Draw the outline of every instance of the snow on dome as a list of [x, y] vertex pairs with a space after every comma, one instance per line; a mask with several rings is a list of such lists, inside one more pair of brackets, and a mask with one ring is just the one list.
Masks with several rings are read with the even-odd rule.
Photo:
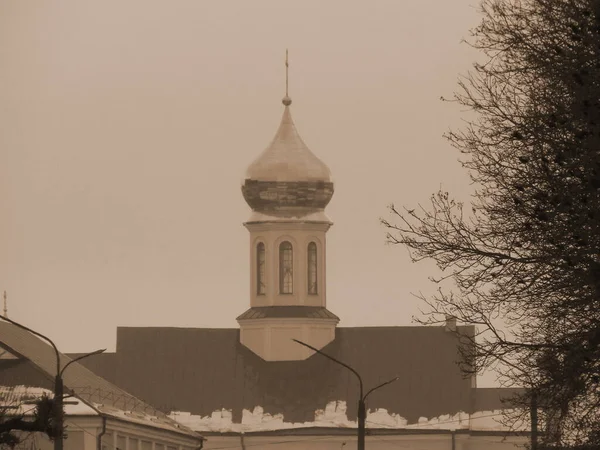
[[257, 181], [293, 182], [312, 181], [331, 182], [331, 174], [329, 168], [315, 155], [310, 151], [298, 133], [292, 119], [289, 106], [286, 104], [280, 126], [272, 142], [248, 167], [245, 178]]

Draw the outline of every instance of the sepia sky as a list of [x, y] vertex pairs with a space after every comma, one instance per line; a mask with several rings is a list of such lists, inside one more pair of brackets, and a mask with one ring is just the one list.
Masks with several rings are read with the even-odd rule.
[[414, 0], [175, 0], [65, 0], [58, 2], [0, 0], [0, 290], [8, 290], [10, 317], [52, 337], [65, 353], [107, 348], [114, 351], [117, 326], [238, 327], [234, 318], [249, 307], [249, 234], [242, 224], [251, 213], [239, 190], [246, 167], [271, 142], [283, 111], [285, 49], [289, 47], [291, 111], [297, 127], [306, 144], [332, 169], [336, 192], [326, 211], [334, 223], [327, 236], [327, 307], [341, 318], [340, 326], [410, 325], [422, 306], [410, 293], [435, 290], [426, 277], [436, 273], [433, 263], [411, 264], [405, 248], [385, 245], [385, 231], [379, 222], [390, 202], [411, 207], [425, 202], [440, 186], [466, 199], [470, 191], [467, 177], [457, 160], [460, 155], [441, 137], [445, 130], [461, 125], [461, 108], [439, 100], [455, 91], [458, 74], [467, 72], [478, 53], [460, 42], [479, 21], [475, 0], [432, 1]]

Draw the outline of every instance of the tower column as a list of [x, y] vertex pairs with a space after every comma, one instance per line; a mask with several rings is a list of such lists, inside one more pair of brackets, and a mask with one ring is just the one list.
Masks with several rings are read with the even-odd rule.
[[319, 349], [335, 339], [335, 328], [340, 319], [326, 309], [326, 234], [332, 224], [323, 211], [333, 196], [333, 184], [328, 167], [310, 151], [298, 133], [291, 116], [290, 107], [292, 101], [288, 94], [288, 59], [286, 50], [286, 94], [283, 99], [284, 110], [280, 125], [271, 143], [249, 166], [242, 188], [243, 196], [252, 210], [251, 218], [244, 224], [250, 233], [250, 308], [237, 318], [240, 328], [241, 343], [267, 361], [300, 360], [309, 357], [311, 352], [296, 343], [291, 339], [299, 339]]

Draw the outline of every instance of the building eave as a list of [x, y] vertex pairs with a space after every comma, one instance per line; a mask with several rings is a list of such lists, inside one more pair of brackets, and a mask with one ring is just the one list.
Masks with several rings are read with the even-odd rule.
[[[229, 436], [233, 437], [242, 435], [250, 437], [287, 436], [356, 436], [357, 432], [357, 428], [339, 427], [299, 427], [274, 430], [250, 431], [227, 431], [223, 432], [213, 431], [202, 431], [203, 436], [210, 437], [220, 436], [225, 437]], [[502, 430], [440, 429], [392, 428], [368, 428], [365, 435], [382, 436], [409, 436], [413, 435], [417, 436], [428, 435], [450, 435], [454, 434], [459, 435], [484, 436], [529, 436], [530, 432]]]

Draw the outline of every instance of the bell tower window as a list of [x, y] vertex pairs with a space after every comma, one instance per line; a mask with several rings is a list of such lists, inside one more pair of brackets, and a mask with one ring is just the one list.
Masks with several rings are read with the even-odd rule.
[[292, 243], [285, 241], [279, 245], [279, 274], [280, 294], [293, 294], [293, 252]]
[[266, 286], [265, 273], [266, 275], [265, 264], [266, 260], [265, 247], [264, 243], [260, 242], [257, 246], [256, 251], [256, 273], [257, 291], [257, 295], [264, 295], [266, 292]]
[[309, 242], [307, 250], [307, 265], [308, 295], [315, 295], [318, 293], [317, 284], [317, 247], [315, 242]]

